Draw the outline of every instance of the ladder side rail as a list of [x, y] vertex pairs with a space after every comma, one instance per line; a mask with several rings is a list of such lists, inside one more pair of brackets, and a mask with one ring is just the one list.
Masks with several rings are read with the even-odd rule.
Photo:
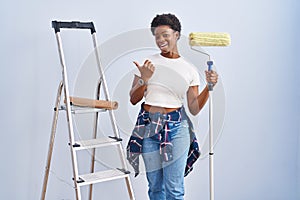
[[47, 158], [47, 162], [45, 170], [43, 185], [42, 189], [41, 200], [44, 200], [46, 195], [47, 186], [51, 163], [53, 150], [54, 143], [56, 130], [58, 118], [60, 101], [61, 100], [61, 96], [63, 85], [62, 80], [59, 85], [56, 100], [55, 107], [54, 111], [55, 111], [53, 118], [53, 121], [51, 130], [51, 134], [49, 144], [49, 146]]
[[[92, 33], [93, 42], [96, 59], [98, 69], [101, 77], [105, 96], [107, 101], [111, 101], [106, 80], [104, 73], [104, 71], [101, 64], [100, 59], [97, 42], [96, 33]], [[110, 119], [111, 119], [112, 126], [115, 136], [115, 137], [120, 138], [119, 130], [116, 123], [116, 119], [113, 110], [109, 110]], [[123, 169], [127, 170], [128, 169], [125, 157], [125, 155], [122, 143], [120, 143], [118, 149], [120, 157], [122, 164]], [[135, 200], [135, 199], [131, 182], [129, 176], [125, 178], [126, 180], [127, 189], [131, 200]]]
[[130, 200], [135, 200], [134, 192], [133, 191], [133, 187], [129, 176], [128, 175], [125, 179], [126, 184], [128, 193], [129, 195]]
[[[99, 113], [97, 111], [95, 114], [94, 122], [93, 139], [96, 139], [97, 137], [98, 121], [99, 117]], [[95, 169], [95, 155], [96, 149], [94, 148], [92, 149], [92, 153], [91, 164], [90, 173], [94, 173]], [[96, 95], [95, 95], [97, 100], [101, 99], [100, 98], [101, 81], [101, 77], [98, 82], [96, 91]], [[92, 200], [93, 190], [93, 185], [92, 183], [89, 187], [89, 200]]]
[[[102, 80], [104, 92], [105, 97], [107, 101], [109, 101], [111, 100], [110, 97], [108, 90], [108, 88], [106, 80], [104, 73], [104, 71], [101, 64], [99, 55], [97, 42], [96, 35], [94, 32], [93, 35], [92, 33], [94, 47], [97, 64], [98, 69]], [[110, 117], [111, 119], [114, 132], [117, 135], [114, 135], [118, 138], [120, 138], [120, 135], [116, 124], [116, 120], [114, 114], [112, 110], [109, 110]]]
[[67, 71], [64, 56], [61, 39], [60, 35], [60, 31], [55, 33], [56, 36], [59, 54], [62, 71], [63, 80], [65, 97], [66, 105], [66, 109], [68, 125], [69, 135], [70, 148], [71, 152], [73, 170], [74, 184], [74, 185], [76, 193], [76, 200], [80, 200], [81, 198], [80, 189], [77, 182], [78, 178], [78, 174], [77, 157], [75, 150], [73, 147], [74, 141], [74, 136], [73, 123], [71, 109], [70, 98], [68, 82]]

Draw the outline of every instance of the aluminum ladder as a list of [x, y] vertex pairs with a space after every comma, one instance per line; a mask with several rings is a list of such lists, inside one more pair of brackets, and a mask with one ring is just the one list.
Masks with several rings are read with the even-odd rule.
[[[83, 186], [89, 185], [89, 200], [92, 200], [93, 184], [101, 182], [124, 178], [125, 180], [130, 200], [135, 200], [132, 186], [128, 170], [120, 136], [113, 111], [117, 107], [117, 103], [110, 100], [108, 89], [103, 69], [100, 62], [99, 53], [97, 47], [96, 31], [93, 22], [70, 22], [52, 21], [52, 28], [54, 28], [58, 47], [60, 62], [62, 69], [62, 80], [59, 85], [57, 95], [54, 111], [54, 114], [50, 139], [43, 184], [41, 198], [41, 200], [45, 199], [52, 155], [59, 112], [63, 110], [66, 112], [69, 136], [69, 144], [71, 153], [73, 173], [73, 179], [76, 196], [76, 200], [81, 200], [82, 198], [80, 187]], [[60, 33], [60, 30], [65, 28], [74, 29], [89, 29], [91, 32], [95, 54], [98, 69], [100, 76], [97, 89], [96, 99], [87, 99], [70, 96], [69, 91], [67, 72]], [[109, 145], [115, 145], [117, 146], [122, 168], [111, 169], [103, 171], [95, 172], [95, 149]], [[89, 112], [95, 112], [95, 124], [92, 139], [83, 141], [75, 141], [75, 137], [73, 127], [73, 122], [72, 115], [79, 113], [86, 113]], [[97, 132], [98, 114], [101, 112], [108, 112], [114, 135], [106, 138], [97, 138]], [[92, 149], [92, 156], [90, 173], [88, 174], [79, 175], [78, 168], [78, 161], [76, 152], [85, 149]], [[105, 100], [100, 100], [100, 88], [103, 88], [104, 92]], [[62, 95], [62, 91], [64, 91], [64, 101], [61, 99]]]

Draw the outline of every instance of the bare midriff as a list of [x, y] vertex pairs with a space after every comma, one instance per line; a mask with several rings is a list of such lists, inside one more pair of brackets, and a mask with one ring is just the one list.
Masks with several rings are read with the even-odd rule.
[[178, 108], [168, 108], [156, 106], [153, 106], [146, 104], [143, 105], [144, 110], [147, 110], [145, 111], [153, 113], [158, 112], [164, 114], [169, 113], [173, 111], [180, 109]]

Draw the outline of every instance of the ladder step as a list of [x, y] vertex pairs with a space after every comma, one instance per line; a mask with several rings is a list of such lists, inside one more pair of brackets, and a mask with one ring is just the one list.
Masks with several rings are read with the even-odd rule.
[[79, 176], [78, 186], [90, 185], [91, 184], [97, 183], [114, 180], [124, 178], [129, 176], [130, 172], [125, 170], [117, 169], [112, 169], [110, 170], [102, 171], [88, 174], [82, 175]]
[[76, 149], [74, 150], [79, 150], [95, 148], [100, 147], [112, 145], [114, 145], [121, 144], [119, 143], [123, 140], [121, 138], [109, 137], [105, 138], [105, 137], [101, 138], [100, 138], [88, 140], [76, 141], [74, 145], [72, 146]]

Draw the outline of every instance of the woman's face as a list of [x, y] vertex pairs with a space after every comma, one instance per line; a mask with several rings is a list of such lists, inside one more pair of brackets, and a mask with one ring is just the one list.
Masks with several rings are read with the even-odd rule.
[[175, 31], [168, 26], [166, 25], [162, 25], [155, 28], [154, 32], [156, 44], [163, 54], [178, 54], [177, 45], [177, 41], [179, 37], [179, 35], [178, 31]]

